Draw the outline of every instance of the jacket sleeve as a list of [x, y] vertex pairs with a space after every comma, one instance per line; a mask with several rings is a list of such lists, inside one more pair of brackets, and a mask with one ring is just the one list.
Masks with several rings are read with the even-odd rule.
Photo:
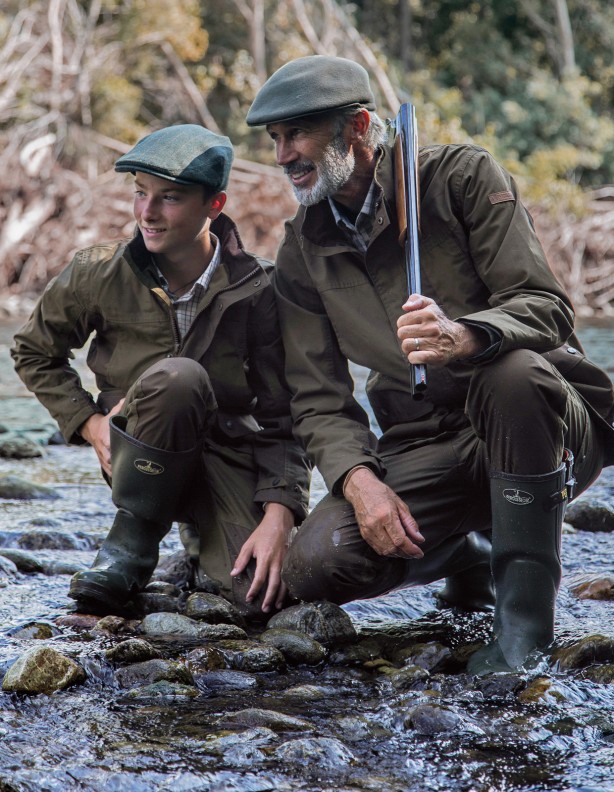
[[258, 473], [255, 501], [260, 503], [271, 502], [281, 503], [292, 510], [298, 523], [302, 522], [308, 512], [311, 465], [303, 447], [293, 434], [293, 423], [290, 412], [290, 394], [284, 372], [284, 355], [273, 288], [271, 287], [260, 293], [250, 314], [248, 336], [250, 340], [248, 377], [253, 392], [257, 394], [257, 403], [254, 416], [262, 429], [253, 436], [254, 450]]
[[64, 271], [49, 283], [26, 324], [15, 335], [11, 354], [18, 374], [28, 389], [32, 391], [57, 422], [66, 442], [80, 444], [85, 442], [77, 432], [79, 426], [93, 414], [100, 411], [91, 395], [82, 385], [78, 372], [71, 366], [72, 350], [83, 347], [93, 329], [90, 325], [82, 287], [84, 281], [83, 270], [85, 263], [83, 253], [77, 253], [74, 259]]
[[330, 492], [339, 496], [345, 474], [355, 465], [366, 465], [379, 475], [385, 470], [376, 452], [377, 440], [370, 428], [368, 415], [353, 396], [354, 384], [347, 361], [340, 348], [333, 328], [305, 266], [302, 251], [291, 225], [287, 223], [286, 234], [278, 253], [275, 281], [276, 293], [286, 355], [286, 375], [292, 391], [292, 412], [295, 423], [295, 431], [322, 475]]
[[488, 324], [502, 336], [497, 355], [518, 348], [527, 348], [542, 352], [555, 348], [566, 341], [573, 332], [574, 314], [570, 299], [550, 269], [528, 213], [520, 200], [514, 179], [485, 151], [476, 147], [462, 166], [452, 171], [449, 187], [453, 193], [452, 199], [466, 235], [469, 256], [489, 294], [488, 308], [462, 316], [468, 323]]

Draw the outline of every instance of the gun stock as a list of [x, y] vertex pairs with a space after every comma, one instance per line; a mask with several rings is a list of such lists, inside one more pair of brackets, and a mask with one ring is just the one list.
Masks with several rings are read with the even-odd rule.
[[[404, 246], [409, 294], [421, 294], [419, 238], [419, 194], [417, 129], [414, 106], [410, 103], [403, 103], [393, 123], [395, 134], [394, 144], [396, 201], [399, 230], [399, 245]], [[412, 364], [412, 395], [414, 399], [422, 399], [427, 386], [426, 369], [425, 364]]]

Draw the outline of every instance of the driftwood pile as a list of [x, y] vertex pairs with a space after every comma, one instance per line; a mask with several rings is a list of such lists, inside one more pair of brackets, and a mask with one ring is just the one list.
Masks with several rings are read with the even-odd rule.
[[[112, 168], [90, 179], [62, 167], [53, 154], [54, 137], [50, 135], [39, 139], [15, 152], [9, 167], [2, 167], [0, 173], [0, 314], [28, 312], [32, 300], [68, 262], [75, 251], [95, 243], [131, 236], [134, 225], [132, 214], [132, 187], [129, 178], [115, 173]], [[604, 189], [593, 194], [589, 212], [581, 219], [563, 216], [556, 220], [538, 207], [530, 207], [539, 235], [553, 269], [572, 295], [578, 315], [597, 318], [614, 316], [614, 189]], [[294, 213], [296, 204], [286, 179], [279, 169], [238, 159], [235, 163], [229, 189], [228, 213], [237, 221], [246, 248], [273, 260], [283, 231], [283, 221]]]

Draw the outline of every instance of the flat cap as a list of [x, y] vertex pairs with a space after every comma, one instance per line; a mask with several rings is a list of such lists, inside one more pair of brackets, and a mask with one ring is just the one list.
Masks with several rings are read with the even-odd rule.
[[246, 120], [249, 126], [259, 126], [354, 106], [363, 106], [370, 110], [375, 110], [375, 100], [370, 86], [368, 73], [362, 66], [348, 59], [329, 56], [315, 55], [300, 58], [289, 62], [277, 70], [262, 86], [249, 109]]
[[233, 156], [233, 148], [229, 138], [214, 133], [201, 126], [194, 124], [183, 124], [164, 128], [154, 132], [140, 140], [132, 149], [117, 160], [114, 169], [119, 172], [143, 172], [181, 184], [191, 185], [196, 184], [203, 185], [215, 192], [220, 192], [227, 187]]

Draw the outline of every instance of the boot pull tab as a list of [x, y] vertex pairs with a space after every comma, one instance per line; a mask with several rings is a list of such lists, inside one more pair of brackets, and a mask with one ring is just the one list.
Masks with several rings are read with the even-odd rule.
[[564, 449], [563, 458], [563, 465], [565, 466], [564, 479], [564, 484], [561, 490], [558, 490], [548, 497], [547, 502], [547, 510], [552, 511], [557, 508], [560, 504], [571, 501], [573, 498], [576, 481], [573, 471], [574, 465], [574, 454], [568, 449]]

